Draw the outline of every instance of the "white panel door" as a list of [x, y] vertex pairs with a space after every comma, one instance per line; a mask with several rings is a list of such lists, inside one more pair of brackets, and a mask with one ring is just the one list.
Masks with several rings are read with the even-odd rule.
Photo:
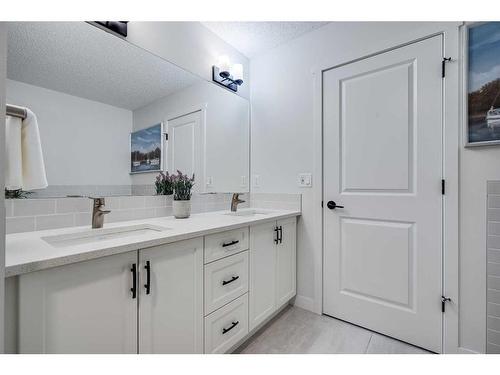
[[[199, 238], [155, 247], [139, 251], [140, 290], [139, 299], [139, 353], [144, 354], [150, 353], [169, 354], [180, 354], [203, 353], [203, 238]], [[148, 281], [148, 270], [145, 266], [149, 266], [149, 284]]]
[[132, 266], [137, 263], [137, 251], [130, 252], [26, 274], [19, 277], [19, 353], [98, 354], [137, 353], [137, 298], [133, 298], [131, 290], [133, 284]]
[[[170, 173], [174, 173], [179, 170], [188, 175], [194, 174], [200, 178], [203, 177], [203, 157], [204, 147], [202, 123], [201, 115], [201, 111], [197, 111], [168, 121], [167, 126], [168, 137], [167, 146], [167, 169]], [[199, 181], [203, 181], [201, 178]]]
[[276, 248], [277, 234], [275, 230], [276, 226], [276, 222], [272, 222], [253, 226], [250, 227], [250, 260], [249, 307], [249, 329], [252, 330], [260, 324], [275, 311], [276, 303]]
[[[324, 164], [324, 313], [365, 327], [436, 352], [441, 351], [442, 201], [441, 189], [442, 167], [442, 82], [441, 74], [442, 36], [431, 38], [323, 72]], [[345, 208], [333, 208], [333, 202]]]
[[276, 280], [276, 293], [277, 307], [280, 307], [296, 295], [296, 217], [277, 221], [277, 226], [279, 229], [279, 241], [276, 247], [277, 257]]

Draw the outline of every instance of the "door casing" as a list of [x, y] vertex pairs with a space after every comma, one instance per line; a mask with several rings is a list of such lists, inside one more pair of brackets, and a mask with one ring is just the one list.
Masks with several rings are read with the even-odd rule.
[[[314, 89], [314, 114], [313, 123], [314, 153], [313, 179], [314, 221], [315, 225], [314, 242], [314, 302], [313, 311], [321, 315], [323, 311], [323, 256], [324, 236], [323, 209], [321, 205], [323, 198], [323, 114], [322, 97], [323, 93], [322, 78], [324, 71], [335, 68], [411, 44], [438, 35], [442, 35], [443, 41], [443, 56], [453, 58], [446, 66], [446, 76], [443, 80], [443, 143], [442, 147], [443, 162], [442, 169], [444, 178], [446, 182], [446, 191], [443, 201], [443, 295], [451, 298], [451, 303], [447, 303], [445, 315], [443, 313], [442, 353], [456, 353], [460, 351], [459, 344], [458, 324], [459, 296], [458, 286], [459, 258], [459, 237], [458, 233], [459, 219], [459, 195], [458, 191], [459, 171], [459, 160], [458, 153], [460, 142], [459, 91], [464, 83], [459, 81], [459, 65], [460, 60], [459, 49], [460, 42], [459, 25], [452, 25], [439, 32], [435, 32], [414, 38], [405, 43], [398, 44], [382, 50], [347, 61], [331, 63], [327, 61], [312, 70]], [[440, 60], [435, 64], [441, 64]]]

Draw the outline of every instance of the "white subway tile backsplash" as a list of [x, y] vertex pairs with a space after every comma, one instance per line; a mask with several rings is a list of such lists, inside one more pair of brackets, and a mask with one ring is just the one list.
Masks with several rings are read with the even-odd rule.
[[500, 222], [498, 222], [490, 221], [488, 224], [488, 234], [491, 235], [500, 235]]
[[120, 200], [120, 209], [128, 209], [141, 208], [145, 207], [145, 197], [143, 196], [129, 196], [127, 197], [121, 197]]
[[6, 217], [6, 234], [35, 231], [35, 216], [29, 217]]
[[500, 345], [496, 345], [491, 343], [487, 343], [487, 353], [490, 354], [500, 354]]
[[492, 289], [488, 289], [487, 293], [488, 299], [488, 301], [493, 303], [500, 304], [500, 290]]
[[488, 280], [487, 282], [488, 288], [500, 290], [500, 277], [488, 276]]
[[56, 213], [74, 213], [87, 212], [91, 212], [93, 203], [91, 199], [87, 198], [67, 198], [63, 199], [56, 199]]
[[487, 340], [488, 342], [496, 345], [500, 345], [500, 331], [496, 331], [494, 330], [488, 329], [487, 336]]
[[[10, 233], [59, 228], [73, 226], [91, 226], [92, 201], [87, 198], [72, 198], [34, 199], [13, 200], [6, 203], [7, 217], [14, 220], [7, 220], [7, 232]], [[105, 218], [105, 222], [115, 222], [142, 219], [153, 217], [159, 217], [172, 216], [172, 196], [112, 196], [105, 198], [105, 208], [112, 211]], [[301, 194], [278, 194], [266, 193], [250, 194], [246, 193], [239, 196], [246, 202], [239, 205], [240, 208], [255, 207], [259, 208], [301, 210]], [[192, 214], [212, 211], [229, 210], [232, 193], [219, 193], [215, 194], [194, 194], [192, 198]]]
[[155, 208], [155, 217], [163, 217], [172, 216], [173, 214], [173, 212], [172, 207], [159, 207]]
[[487, 307], [487, 314], [490, 316], [496, 317], [500, 318], [500, 304], [496, 304], [491, 302], [488, 302]]
[[500, 263], [498, 263], [488, 262], [487, 267], [487, 274], [490, 276], [500, 277]]
[[499, 331], [500, 333], [500, 318], [492, 317], [493, 316], [488, 316], [487, 320], [488, 328], [494, 330]]
[[145, 202], [144, 207], [150, 207], [148, 208], [155, 207], [161, 207], [172, 206], [172, 196], [158, 195], [160, 196], [146, 196], [145, 198]]
[[500, 263], [500, 250], [496, 249], [488, 249], [488, 261], [494, 263]]
[[75, 226], [75, 215], [71, 213], [72, 214], [66, 214], [46, 215], [36, 216], [35, 223], [35, 230], [44, 230], [62, 228]]
[[13, 216], [28, 216], [47, 215], [55, 213], [55, 208], [56, 204], [54, 199], [17, 199], [13, 201]]

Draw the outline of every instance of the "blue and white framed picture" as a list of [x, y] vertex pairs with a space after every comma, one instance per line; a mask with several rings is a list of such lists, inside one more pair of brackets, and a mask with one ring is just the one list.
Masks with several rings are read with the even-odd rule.
[[467, 63], [466, 68], [467, 97], [466, 104], [467, 109], [465, 134], [466, 146], [500, 145], [500, 22], [486, 22], [468, 25], [465, 36], [466, 42], [465, 58]]
[[131, 133], [130, 138], [130, 173], [135, 173], [158, 172], [162, 170], [163, 162], [163, 123], [159, 123], [148, 128], [142, 129]]

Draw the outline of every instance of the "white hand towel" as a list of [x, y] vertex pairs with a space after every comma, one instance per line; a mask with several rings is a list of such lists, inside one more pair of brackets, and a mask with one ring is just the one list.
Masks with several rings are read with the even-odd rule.
[[26, 118], [19, 124], [20, 119], [8, 115], [6, 123], [6, 146], [7, 152], [6, 183], [6, 188], [10, 190], [21, 189], [26, 191], [45, 188], [48, 186], [45, 169], [37, 119], [34, 113], [28, 109]]
[[14, 190], [21, 189], [23, 186], [22, 152], [21, 141], [21, 132], [22, 122], [21, 118], [10, 116], [6, 116], [6, 123], [5, 135], [6, 145], [5, 182], [5, 188], [9, 190]]

